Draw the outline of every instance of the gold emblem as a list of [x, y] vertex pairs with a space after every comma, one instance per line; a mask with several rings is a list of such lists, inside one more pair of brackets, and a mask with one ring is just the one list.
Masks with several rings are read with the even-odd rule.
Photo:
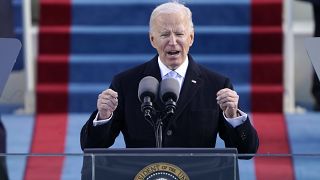
[[139, 172], [135, 177], [134, 180], [189, 180], [189, 178], [188, 176], [183, 170], [176, 166], [172, 164], [166, 163], [160, 162], [162, 163], [154, 163], [149, 165], [145, 167], [141, 170]]

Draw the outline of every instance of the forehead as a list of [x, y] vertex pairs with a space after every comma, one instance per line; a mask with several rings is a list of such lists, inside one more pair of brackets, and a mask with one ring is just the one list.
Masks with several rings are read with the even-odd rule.
[[186, 14], [180, 11], [176, 11], [174, 12], [164, 12], [157, 14], [154, 20], [157, 22], [164, 22], [162, 21], [169, 22], [177, 22], [175, 21], [180, 22], [187, 21], [187, 17]]
[[182, 13], [162, 13], [155, 17], [154, 21], [154, 25], [158, 28], [177, 28], [184, 29], [188, 27], [188, 18]]

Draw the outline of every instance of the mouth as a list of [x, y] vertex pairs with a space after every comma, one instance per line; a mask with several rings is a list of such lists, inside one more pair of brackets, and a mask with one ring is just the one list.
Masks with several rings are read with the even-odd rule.
[[174, 51], [169, 51], [166, 53], [170, 56], [176, 56], [180, 54], [180, 51], [172, 50]]

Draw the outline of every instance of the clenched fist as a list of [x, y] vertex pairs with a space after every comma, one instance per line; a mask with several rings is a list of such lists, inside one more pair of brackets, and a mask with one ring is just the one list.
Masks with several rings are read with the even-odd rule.
[[104, 91], [98, 96], [97, 104], [98, 114], [99, 112], [98, 120], [102, 119], [106, 119], [110, 118], [112, 114], [116, 109], [118, 105], [118, 93], [112, 90], [112, 89], [108, 89]]
[[217, 102], [227, 118], [233, 118], [237, 117], [238, 103], [239, 97], [236, 92], [230, 89], [226, 88], [224, 88], [217, 92]]

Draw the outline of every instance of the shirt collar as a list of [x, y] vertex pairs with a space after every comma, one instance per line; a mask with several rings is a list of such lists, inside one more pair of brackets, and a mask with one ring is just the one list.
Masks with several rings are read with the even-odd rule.
[[[187, 56], [185, 61], [176, 69], [174, 71], [180, 75], [180, 76], [184, 78], [185, 77], [188, 65], [188, 56]], [[158, 56], [158, 62], [161, 74], [162, 79], [168, 72], [172, 71], [172, 70], [165, 66], [160, 59], [160, 56]]]

